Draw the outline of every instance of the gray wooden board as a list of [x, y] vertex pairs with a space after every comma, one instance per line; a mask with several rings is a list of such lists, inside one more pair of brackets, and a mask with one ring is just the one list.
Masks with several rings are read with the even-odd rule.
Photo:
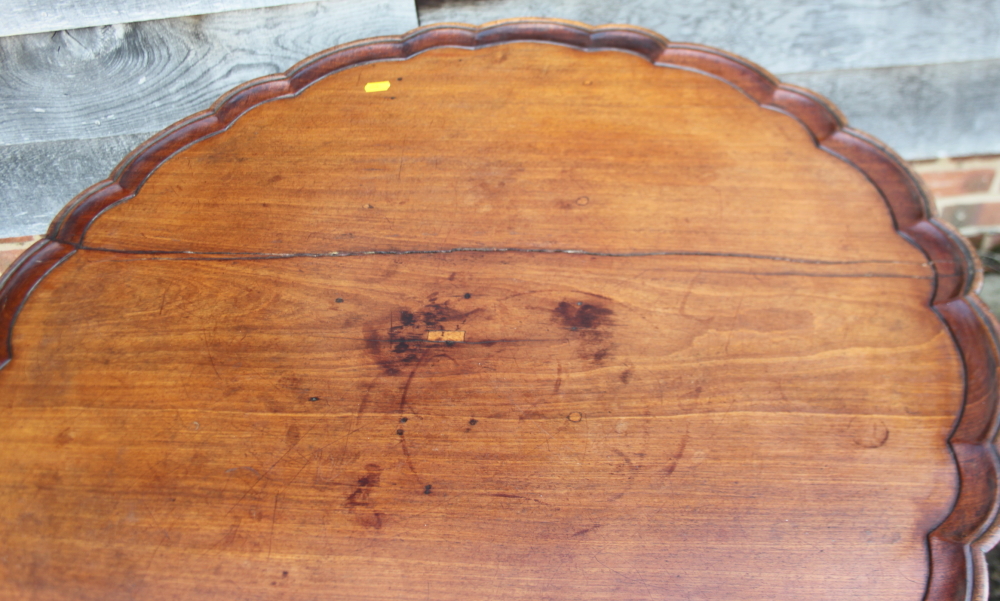
[[[281, 70], [312, 53], [335, 44], [372, 35], [402, 33], [415, 25], [413, 5], [403, 1], [370, 3], [361, 11], [342, 0], [329, 2], [33, 36], [0, 39], [0, 237], [42, 233], [55, 212], [83, 188], [102, 179], [125, 153], [154, 131], [207, 106], [225, 90], [254, 77]], [[849, 69], [780, 74], [783, 79], [817, 90], [833, 99], [856, 126], [878, 136], [908, 159], [1000, 153], [1000, 61], [986, 61], [877, 69]], [[570, 0], [560, 3], [496, 1], [419, 5], [424, 23], [457, 19], [476, 23], [507, 15], [502, 9], [516, 8], [515, 13], [556, 16], [594, 22], [629, 22], [658, 29], [669, 37], [717, 45], [752, 57], [774, 71], [781, 71], [764, 55], [791, 52], [809, 56], [794, 58], [809, 65], [821, 64], [820, 51], [787, 32], [776, 38], [787, 46], [778, 52], [765, 44], [776, 32], [761, 33], [741, 6], [730, 7], [728, 20], [713, 21], [706, 6], [721, 11], [717, 0], [698, 6], [685, 6], [688, 17], [677, 17], [678, 30], [664, 30], [671, 6], [648, 1], [601, 5]], [[923, 6], [923, 1], [889, 5], [885, 2], [830, 6], [827, 20], [854, 11], [902, 9]], [[828, 54], [845, 62], [854, 34], [843, 33], [846, 43], [829, 40]], [[987, 2], [978, 16], [995, 31], [996, 2]], [[976, 26], [968, 36], [949, 36], [937, 49], [954, 47], [956, 37], [975, 47]], [[776, 6], [803, 6], [807, 3], [769, 0], [754, 5], [764, 13]], [[972, 3], [954, 2], [948, 10], [961, 15]], [[931, 5], [927, 10], [940, 16], [941, 7]], [[759, 47], [760, 56], [747, 51], [743, 47]], [[553, 5], [557, 11], [538, 8]]]
[[761, 0], [754, 2], [719, 0], [680, 3], [663, 0], [627, 0], [601, 3], [581, 0], [417, 0], [417, 11], [422, 25], [453, 21], [475, 23], [522, 16], [557, 17], [593, 24], [622, 23], [650, 28], [672, 40], [700, 43], [718, 47], [753, 60], [782, 79], [808, 87], [827, 96], [842, 109], [854, 126], [876, 135], [908, 159], [1000, 153], [1000, 70], [1000, 0], [833, 0]]
[[[910, 160], [943, 155], [1000, 154], [1000, 85], [1000, 60], [957, 64], [865, 70], [791, 74], [784, 79], [816, 90], [837, 100], [854, 125], [880, 138]], [[79, 191], [104, 178], [125, 154], [144, 140], [149, 134], [131, 134], [106, 138], [35, 143], [0, 147], [0, 238], [43, 233], [54, 214]]]
[[774, 73], [954, 62], [1000, 58], [1000, 0], [758, 0], [754, 1], [708, 0], [687, 3], [667, 0], [624, 0], [600, 2], [585, 0], [417, 0], [417, 10], [422, 25], [451, 21], [476, 23], [505, 18], [539, 16], [576, 20], [595, 25], [610, 23], [627, 23], [655, 30], [670, 39], [716, 46], [753, 60]]
[[811, 89], [831, 99], [847, 117], [852, 125], [878, 137], [904, 157], [910, 160], [940, 157], [956, 157], [1000, 153], [1000, 59], [932, 65], [806, 73], [783, 74], [783, 80]]
[[370, 2], [331, 1], [110, 26], [0, 38], [0, 145], [67, 139], [102, 137], [155, 131], [208, 106], [224, 92], [248, 80], [287, 69], [300, 60], [329, 47], [367, 37], [404, 33], [417, 26], [413, 0], [381, 0]]
[[3, 0], [3, 19], [0, 23], [0, 36], [18, 35], [149, 20], [188, 16], [299, 3], [302, 0], [173, 0], [167, 2], [157, 0]]
[[150, 136], [144, 133], [106, 138], [47, 142], [0, 147], [0, 238], [44, 234], [56, 213], [79, 192], [91, 185], [106, 178], [115, 165], [129, 152]]

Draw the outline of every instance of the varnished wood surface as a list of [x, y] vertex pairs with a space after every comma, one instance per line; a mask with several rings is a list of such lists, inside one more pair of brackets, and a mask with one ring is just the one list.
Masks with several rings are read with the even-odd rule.
[[[13, 267], [0, 290], [0, 319], [10, 360], [0, 373], [4, 420], [0, 421], [0, 593], [23, 599], [469, 599], [957, 599], [985, 594], [981, 550], [992, 544], [996, 494], [996, 347], [993, 323], [974, 297], [975, 265], [956, 235], [930, 217], [921, 187], [891, 153], [844, 125], [823, 102], [729, 56], [635, 31], [532, 21], [477, 29], [449, 27], [337, 50], [302, 63], [286, 77], [255, 82], [142, 146], [109, 182], [84, 193], [54, 222], [48, 238]], [[389, 81], [385, 92], [365, 93], [366, 82]]]

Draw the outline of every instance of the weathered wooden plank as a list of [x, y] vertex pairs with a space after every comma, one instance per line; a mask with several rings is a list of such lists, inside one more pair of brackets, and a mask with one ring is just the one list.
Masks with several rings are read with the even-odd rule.
[[[1000, 141], [994, 132], [1000, 131], [1000, 108], [995, 99], [1000, 97], [1000, 61], [980, 61], [971, 63], [919, 67], [789, 74], [784, 79], [815, 90], [834, 100], [855, 126], [882, 139], [909, 160], [941, 155], [956, 156], [1000, 153]], [[57, 141], [0, 147], [0, 225], [0, 237], [37, 234], [43, 232], [54, 214], [78, 192], [107, 176], [111, 168], [133, 147], [148, 137], [149, 132], [92, 139]]]
[[58, 141], [0, 147], [0, 238], [44, 233], [55, 214], [73, 197], [87, 187], [107, 177], [113, 167], [131, 150], [147, 138], [147, 134], [131, 134], [106, 138]]
[[407, 0], [382, 0], [370, 3], [333, 0], [323, 2], [113, 26], [0, 38], [0, 145], [65, 139], [102, 137], [155, 131], [207, 106], [225, 91], [250, 79], [284, 70], [303, 58], [328, 47], [366, 37], [401, 33], [417, 26], [413, 4]]
[[815, 90], [833, 100], [855, 126], [880, 138], [910, 160], [943, 156], [965, 156], [1000, 153], [1000, 60], [918, 66], [786, 74], [783, 80]]
[[5, 0], [5, 18], [0, 23], [0, 36], [17, 35], [158, 19], [208, 14], [229, 11], [277, 6], [297, 3], [301, 0], [177, 0], [170, 2], [160, 2], [153, 0]]
[[758, 62], [773, 72], [787, 72], [934, 63], [1000, 58], [1000, 2], [993, 0], [929, 0], [850, 2], [830, 2], [823, 0], [761, 0], [754, 2], [734, 2], [727, 0], [674, 3], [657, 0], [625, 0], [614, 2], [595, 2], [587, 0], [417, 0], [417, 7], [421, 25], [450, 21], [480, 23], [498, 19], [529, 16], [554, 17], [581, 21], [592, 24], [625, 23], [650, 28], [674, 40], [695, 42], [720, 47]]

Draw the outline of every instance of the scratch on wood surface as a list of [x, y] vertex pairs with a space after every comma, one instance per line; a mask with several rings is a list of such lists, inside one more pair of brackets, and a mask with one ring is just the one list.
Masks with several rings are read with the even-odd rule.
[[640, 572], [634, 568], [631, 569], [635, 572], [634, 576], [629, 575], [611, 567], [599, 559], [598, 554], [595, 553], [592, 558], [607, 569], [626, 581], [636, 584], [641, 584], [645, 589], [649, 599], [653, 599], [652, 593], [647, 582], [642, 578]]
[[[294, 444], [290, 445], [282, 455], [262, 474], [254, 481], [234, 504], [227, 510], [225, 515], [229, 515], [246, 497], [257, 485], [273, 471], [275, 467], [287, 457], [296, 447], [300, 443], [297, 439]], [[296, 473], [296, 477], [308, 465], [309, 461]], [[314, 426], [306, 432], [306, 436], [313, 430]]]
[[736, 310], [733, 318], [734, 324], [728, 331], [723, 354], [728, 357], [729, 355], [729, 348], [733, 332], [736, 328], [744, 301], [746, 296], [746, 285], [742, 289]]
[[593, 531], [601, 527], [601, 524], [595, 524], [595, 525], [579, 530], [571, 535], [574, 537], [578, 537]]
[[537, 499], [515, 494], [505, 493], [493, 493], [491, 496], [502, 498], [519, 499], [530, 501], [544, 505], [549, 505], [549, 503]]
[[403, 413], [407, 405], [407, 397], [413, 378], [427, 355], [427, 348], [421, 354], [413, 368], [410, 372], [404, 385], [401, 394], [399, 405], [399, 413]]
[[271, 525], [268, 546], [267, 560], [270, 560], [272, 548], [276, 518], [277, 506], [278, 506], [279, 494], [275, 494], [272, 515]]
[[671, 457], [663, 471], [665, 476], [669, 477], [673, 474], [684, 454], [689, 438], [690, 426], [688, 425], [675, 453]]
[[399, 439], [402, 452], [403, 452], [407, 466], [410, 471], [416, 479], [419, 484], [424, 485], [419, 474], [414, 467], [409, 449], [406, 442], [405, 436], [401, 435]]

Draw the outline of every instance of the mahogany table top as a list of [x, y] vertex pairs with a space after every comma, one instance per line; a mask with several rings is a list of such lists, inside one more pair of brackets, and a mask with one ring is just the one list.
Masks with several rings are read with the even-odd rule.
[[976, 296], [978, 263], [959, 235], [935, 218], [924, 188], [889, 149], [847, 125], [825, 99], [777, 81], [757, 66], [712, 48], [670, 42], [642, 29], [517, 20], [477, 27], [445, 25], [334, 48], [280, 75], [253, 81], [140, 146], [106, 181], [83, 192], [56, 218], [47, 236], [10, 269], [0, 287], [0, 334], [6, 341], [0, 374], [0, 597], [7, 599], [463, 599], [787, 599], [942, 600], [984, 598], [986, 582], [983, 553], [996, 539], [997, 326]]

